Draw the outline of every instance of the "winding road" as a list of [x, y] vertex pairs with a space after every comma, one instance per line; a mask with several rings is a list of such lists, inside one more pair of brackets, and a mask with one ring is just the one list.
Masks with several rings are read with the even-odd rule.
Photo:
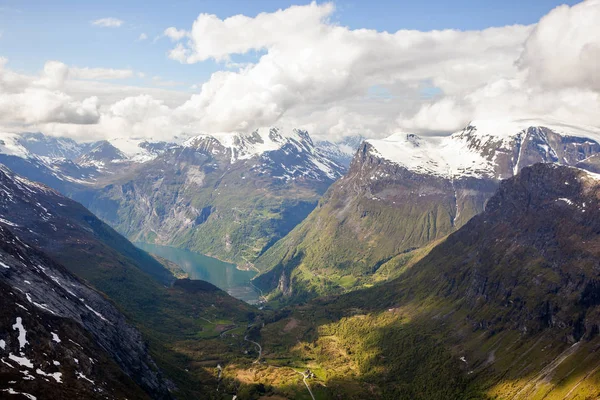
[[248, 339], [248, 338], [247, 334], [244, 338], [245, 341], [252, 343], [257, 346], [259, 350], [259, 354], [257, 359], [254, 362], [253, 360], [253, 364], [257, 364], [262, 356], [262, 346], [258, 343]]
[[304, 383], [312, 398], [312, 400], [316, 400], [310, 387], [308, 384], [306, 378], [307, 380], [308, 375], [303, 372], [295, 371], [304, 377], [303, 378], [303, 383]]
[[[303, 382], [307, 389], [312, 399], [312, 400], [316, 400], [314, 395], [307, 381], [308, 375], [303, 372], [300, 372], [291, 367], [284, 367], [270, 366], [276, 368], [290, 368], [303, 377]], [[259, 354], [256, 360], [253, 361], [253, 364], [258, 364], [262, 356], [262, 346], [258, 343], [249, 339], [248, 340], [248, 335], [244, 335], [244, 340], [255, 345], [259, 349]], [[249, 324], [248, 328], [252, 327], [255, 324]], [[238, 397], [234, 396], [233, 400], [234, 400]]]
[[234, 325], [234, 326], [225, 330], [220, 333], [220, 337], [223, 338], [226, 333], [233, 330], [237, 329], [239, 327], [238, 325]]

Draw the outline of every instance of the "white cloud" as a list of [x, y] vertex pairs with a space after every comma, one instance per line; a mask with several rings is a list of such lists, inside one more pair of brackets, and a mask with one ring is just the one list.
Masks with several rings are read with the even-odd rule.
[[148, 39], [148, 35], [145, 33], [141, 33], [138, 38], [138, 41], [143, 41]]
[[[571, 7], [562, 6], [553, 10], [536, 25], [499, 27], [476, 31], [445, 30], [425, 32], [406, 30], [388, 33], [365, 29], [351, 29], [331, 22], [334, 5], [313, 3], [250, 17], [237, 16], [224, 19], [201, 13], [189, 29], [167, 28], [163, 34], [174, 41], [169, 57], [186, 65], [215, 59], [223, 67], [205, 82], [192, 87], [193, 94], [160, 88], [181, 85], [181, 90], [189, 90], [189, 85], [156, 77], [148, 80], [153, 87], [143, 88], [80, 79], [116, 79], [115, 75], [132, 76], [129, 71], [66, 67], [63, 63], [49, 62], [39, 76], [29, 77], [9, 71], [0, 58], [0, 98], [8, 111], [10, 102], [23, 105], [19, 110], [0, 114], [0, 124], [23, 120], [43, 131], [80, 137], [106, 137], [117, 133], [166, 139], [183, 133], [249, 130], [261, 126], [279, 125], [305, 128], [315, 135], [337, 138], [350, 134], [381, 137], [401, 128], [427, 134], [452, 132], [474, 118], [549, 116], [569, 122], [600, 126], [600, 86], [598, 82], [598, 47], [600, 30], [594, 22], [600, 18], [600, 0], [590, 0]], [[31, 101], [39, 112], [27, 111], [24, 100]], [[32, 93], [37, 90], [44, 94], [34, 98]], [[96, 123], [85, 126], [76, 121]]]
[[91, 24], [95, 26], [104, 27], [111, 27], [109, 28], [119, 27], [125, 22], [121, 20], [116, 18], [110, 17], [108, 18], [103, 18], [92, 21]]
[[177, 41], [182, 39], [187, 36], [187, 32], [184, 30], [179, 30], [173, 27], [168, 27], [164, 32], [164, 36], [168, 37], [172, 40]]
[[127, 69], [96, 68], [69, 68], [69, 76], [75, 79], [107, 80], [118, 79], [124, 79], [129, 78], [134, 76], [134, 71]]
[[[265, 52], [256, 63], [243, 66], [237, 71], [221, 71], [214, 73], [198, 94], [180, 108], [198, 117], [200, 128], [229, 131], [277, 123], [292, 110], [310, 105], [316, 108], [338, 107], [341, 102], [364, 96], [372, 86], [400, 85], [415, 92], [426, 80], [447, 93], [457, 92], [466, 88], [476, 88], [490, 80], [512, 75], [517, 71], [514, 61], [520, 54], [523, 43], [533, 27], [516, 26], [464, 32], [453, 30], [424, 32], [403, 30], [392, 33], [363, 29], [354, 30], [331, 23], [329, 18], [334, 11], [333, 4], [312, 4], [305, 6], [296, 6], [270, 13], [263, 13], [255, 17], [235, 16], [222, 20], [213, 15], [202, 14], [197, 18], [187, 36], [189, 40], [177, 43], [170, 53], [170, 57], [183, 63], [195, 63], [210, 59], [227, 62], [232, 55], [258, 51]], [[386, 115], [393, 121], [396, 116]]]
[[43, 71], [39, 79], [34, 82], [34, 84], [44, 87], [48, 89], [58, 89], [62, 87], [69, 74], [69, 70], [67, 66], [63, 63], [58, 61], [49, 61], [45, 63]]
[[600, 44], [600, 0], [588, 0], [571, 7], [564, 5], [556, 8], [543, 17], [524, 41], [520, 55], [514, 60], [517, 70], [503, 78], [490, 79], [487, 83], [480, 83], [474, 87], [458, 85], [452, 93], [431, 103], [425, 104], [414, 114], [403, 112], [397, 121], [403, 128], [418, 131], [450, 131], [459, 128], [471, 119], [506, 117], [550, 117], [568, 122], [600, 126], [600, 115], [597, 111], [600, 107]]
[[98, 98], [93, 96], [88, 97], [80, 101], [63, 92], [62, 89], [69, 73], [68, 67], [64, 64], [56, 61], [50, 61], [45, 64], [44, 69], [38, 77], [31, 77], [21, 75], [7, 69], [5, 59], [0, 59], [0, 86], [4, 89], [0, 93], [0, 120], [9, 124], [22, 124], [26, 125], [42, 123], [92, 124], [99, 121]]
[[526, 42], [524, 50], [518, 61], [518, 66], [526, 72], [528, 81], [543, 87], [552, 89], [556, 88], [575, 87], [600, 91], [600, 0], [589, 0], [572, 7], [564, 5], [558, 7], [542, 18]]

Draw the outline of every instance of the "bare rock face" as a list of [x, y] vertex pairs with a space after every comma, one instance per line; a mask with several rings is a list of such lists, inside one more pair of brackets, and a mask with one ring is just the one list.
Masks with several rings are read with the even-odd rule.
[[525, 168], [515, 177], [502, 182], [498, 191], [488, 202], [485, 212], [475, 217], [436, 248], [409, 273], [407, 279], [420, 282], [414, 293], [434, 293], [461, 304], [470, 311], [468, 317], [474, 329], [502, 330], [507, 328], [531, 334], [550, 328], [568, 343], [594, 338], [600, 331], [598, 279], [600, 252], [600, 176], [576, 168], [559, 166], [552, 164], [538, 164]]
[[47, 256], [22, 241], [5, 226], [0, 226], [0, 296], [3, 305], [0, 314], [0, 371], [0, 390], [15, 390], [44, 398], [50, 394], [55, 398], [70, 396], [93, 398], [148, 397], [170, 399], [167, 385], [151, 357], [139, 331], [130, 325], [116, 307], [100, 294], [85, 284]]

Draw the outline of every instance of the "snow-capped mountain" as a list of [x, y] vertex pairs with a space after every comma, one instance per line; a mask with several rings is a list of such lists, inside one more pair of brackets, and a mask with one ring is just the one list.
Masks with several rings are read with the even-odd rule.
[[466, 128], [447, 137], [422, 137], [412, 134], [399, 133], [382, 140], [367, 140], [371, 154], [406, 168], [411, 171], [448, 178], [471, 177], [497, 179], [505, 179], [515, 174], [524, 166], [539, 162], [554, 162], [559, 164], [572, 165], [582, 162], [598, 152], [600, 140], [600, 129], [589, 127], [580, 127], [552, 122], [529, 120], [512, 120], [506, 121], [484, 120], [471, 122]]
[[305, 177], [323, 180], [340, 178], [343, 167], [319, 151], [306, 131], [294, 129], [288, 132], [278, 128], [261, 128], [249, 134], [235, 133], [200, 135], [187, 140], [183, 145], [184, 148], [194, 149], [199, 152], [209, 154], [213, 157], [228, 160], [231, 164], [255, 158], [260, 163], [255, 163], [254, 167], [277, 178], [286, 179], [293, 179]]
[[76, 159], [75, 162], [80, 165], [86, 167], [95, 167], [102, 170], [112, 163], [121, 163], [128, 160], [127, 156], [108, 141], [99, 141], [89, 151]]
[[80, 143], [68, 138], [48, 136], [41, 133], [0, 133], [0, 161], [14, 171], [33, 180], [42, 182], [66, 194], [79, 190], [79, 186], [96, 185], [100, 181], [112, 178], [128, 171], [132, 167], [153, 160], [170, 148], [178, 145], [173, 143], [161, 142], [150, 142], [144, 139], [126, 138], [117, 137], [109, 140]]
[[[289, 295], [296, 279], [293, 269], [299, 266], [310, 269], [322, 266], [338, 266], [329, 272], [334, 275], [348, 274], [363, 279], [376, 272], [383, 263], [398, 254], [416, 249], [443, 237], [465, 224], [475, 215], [483, 211], [487, 201], [497, 189], [500, 180], [513, 176], [524, 167], [541, 162], [548, 162], [596, 171], [600, 155], [600, 129], [551, 122], [524, 120], [501, 121], [474, 121], [462, 130], [446, 137], [420, 137], [414, 134], [398, 133], [385, 139], [365, 141], [354, 158], [348, 173], [334, 184], [307, 219], [258, 259], [256, 264], [268, 270], [258, 281], [267, 290], [277, 289]], [[286, 263], [293, 263], [294, 267], [287, 268]]]
[[48, 136], [38, 132], [39, 133], [22, 133], [18, 139], [18, 143], [26, 149], [30, 153], [42, 157], [53, 159], [64, 159], [73, 160], [88, 151], [94, 143], [79, 143], [72, 139], [61, 137]]
[[114, 180], [104, 188], [78, 200], [133, 241], [147, 241], [184, 247], [243, 264], [249, 263], [302, 220], [316, 205], [321, 196], [335, 180], [342, 176], [344, 168], [321, 154], [306, 131], [266, 128], [247, 133], [199, 135], [188, 140], [182, 145], [168, 148], [154, 160], [137, 166], [135, 176]]
[[315, 144], [319, 152], [328, 158], [334, 161], [338, 164], [348, 168], [357, 150], [365, 139], [363, 136], [348, 136], [339, 141], [333, 142], [324, 140], [318, 141]]

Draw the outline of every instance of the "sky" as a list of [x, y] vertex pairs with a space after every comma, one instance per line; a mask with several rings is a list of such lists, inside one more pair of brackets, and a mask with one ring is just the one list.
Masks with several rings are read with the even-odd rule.
[[474, 0], [297, 2], [268, 0], [248, 1], [114, 1], [92, 2], [0, 0], [0, 129], [8, 131], [38, 131], [85, 140], [125, 136], [169, 140], [175, 136], [251, 130], [264, 126], [307, 129], [314, 136], [336, 140], [353, 134], [380, 138], [402, 130], [425, 135], [446, 134], [459, 129], [472, 119], [540, 117], [600, 127], [600, 5], [600, 0], [574, 1], [492, 1]]

